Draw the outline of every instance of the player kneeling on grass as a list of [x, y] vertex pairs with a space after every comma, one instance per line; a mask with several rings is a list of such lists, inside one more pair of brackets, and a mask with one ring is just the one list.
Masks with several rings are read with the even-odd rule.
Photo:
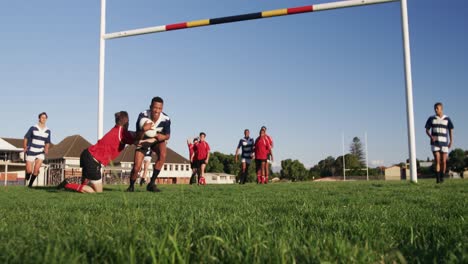
[[[125, 147], [126, 144], [135, 144], [135, 133], [128, 131], [128, 126], [129, 120], [128, 113], [124, 111], [120, 111], [115, 114], [115, 121], [116, 125], [95, 144], [86, 149], [81, 153], [80, 160], [80, 167], [82, 167], [82, 177], [81, 184], [73, 183], [69, 183], [67, 179], [58, 185], [59, 190], [63, 188], [83, 193], [87, 193], [102, 192], [103, 188], [102, 186], [101, 167], [102, 165], [107, 166], [112, 160], [116, 158]], [[149, 125], [145, 127], [146, 131], [152, 127]]]

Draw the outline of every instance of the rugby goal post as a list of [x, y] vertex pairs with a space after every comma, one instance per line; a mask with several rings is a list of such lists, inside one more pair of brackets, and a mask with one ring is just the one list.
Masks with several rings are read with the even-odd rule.
[[288, 8], [245, 14], [211, 19], [207, 19], [171, 24], [129, 30], [110, 33], [106, 33], [106, 0], [101, 0], [100, 48], [99, 55], [99, 70], [98, 93], [98, 140], [103, 136], [104, 84], [105, 54], [105, 41], [109, 39], [127, 37], [145, 34], [156, 33], [205, 26], [236, 22], [257, 19], [313, 12], [352, 7], [400, 1], [401, 7], [402, 36], [403, 42], [406, 92], [406, 104], [408, 135], [408, 143], [410, 162], [411, 182], [417, 182], [415, 133], [414, 124], [413, 96], [411, 66], [408, 17], [407, 6], [407, 0], [353, 0], [325, 3], [307, 6]]

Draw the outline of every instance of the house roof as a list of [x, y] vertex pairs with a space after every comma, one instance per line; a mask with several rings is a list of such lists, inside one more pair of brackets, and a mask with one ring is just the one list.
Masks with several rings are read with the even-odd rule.
[[9, 138], [2, 138], [3, 140], [17, 148], [21, 148], [22, 150], [23, 146], [23, 139]]
[[[129, 163], [133, 163], [134, 159], [134, 155], [136, 146], [134, 145], [130, 145], [126, 147], [114, 161], [114, 163], [120, 163], [124, 162]], [[166, 163], [190, 164], [189, 160], [185, 158], [171, 149], [167, 148], [166, 159]], [[157, 156], [153, 151], [152, 156], [152, 162], [156, 161], [157, 157]]]
[[65, 138], [59, 143], [55, 145], [50, 149], [46, 159], [52, 160], [50, 159], [61, 159], [65, 157], [74, 158], [79, 158], [82, 151], [92, 145], [88, 141], [79, 135], [74, 135]]

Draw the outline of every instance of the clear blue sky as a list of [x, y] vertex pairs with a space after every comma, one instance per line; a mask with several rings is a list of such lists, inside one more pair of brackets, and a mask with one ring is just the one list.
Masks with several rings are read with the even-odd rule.
[[[153, 95], [165, 98], [165, 111], [172, 119], [172, 135], [169, 146], [183, 155], [188, 155], [185, 140], [204, 130], [213, 151], [233, 154], [244, 129], [249, 128], [255, 137], [263, 124], [275, 141], [275, 154], [277, 162], [287, 158], [298, 159], [309, 167], [328, 156], [338, 157], [342, 151], [341, 134], [345, 134], [346, 151], [354, 135], [364, 140], [364, 132], [368, 133], [368, 149], [371, 165], [392, 165], [408, 158], [406, 111], [400, 9], [400, 2], [384, 4], [249, 21], [168, 32], [107, 41], [105, 92], [105, 132], [113, 126], [113, 113], [120, 110], [129, 111], [132, 130], [138, 113], [147, 108]], [[37, 122], [37, 114], [45, 110], [49, 115], [48, 126], [52, 129], [53, 143], [58, 143], [67, 136], [80, 134], [93, 144], [97, 139], [97, 110], [100, 1], [77, 1], [45, 0], [41, 1], [10, 1], [2, 4], [0, 10], [1, 37], [0, 46], [1, 54], [0, 73], [2, 126], [0, 137], [22, 138], [29, 127]], [[408, 0], [414, 93], [417, 159], [431, 157], [424, 126], [427, 117], [433, 114], [433, 105], [437, 100], [445, 103], [445, 113], [451, 117], [455, 126], [455, 147], [468, 149], [468, 2], [464, 0], [443, 1], [437, 0]], [[107, 33], [116, 31], [321, 3], [330, 1], [279, 0], [261, 1], [243, 0], [229, 1], [203, 0], [137, 1], [107, 0]]]

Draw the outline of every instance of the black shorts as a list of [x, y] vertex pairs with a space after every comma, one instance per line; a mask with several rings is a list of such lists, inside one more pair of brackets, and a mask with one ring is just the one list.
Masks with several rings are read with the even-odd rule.
[[83, 178], [95, 181], [101, 179], [101, 164], [95, 160], [93, 156], [90, 153], [88, 149], [86, 149], [81, 153], [80, 160], [80, 166], [82, 169], [82, 176]]
[[267, 162], [267, 159], [255, 159], [255, 161], [257, 169], [259, 169], [263, 162]]
[[198, 166], [198, 162], [199, 161], [195, 160], [194, 161], [190, 163], [191, 169], [196, 169]]
[[206, 159], [202, 159], [204, 160], [197, 160], [197, 168], [200, 168], [202, 166], [200, 165], [206, 164]]

